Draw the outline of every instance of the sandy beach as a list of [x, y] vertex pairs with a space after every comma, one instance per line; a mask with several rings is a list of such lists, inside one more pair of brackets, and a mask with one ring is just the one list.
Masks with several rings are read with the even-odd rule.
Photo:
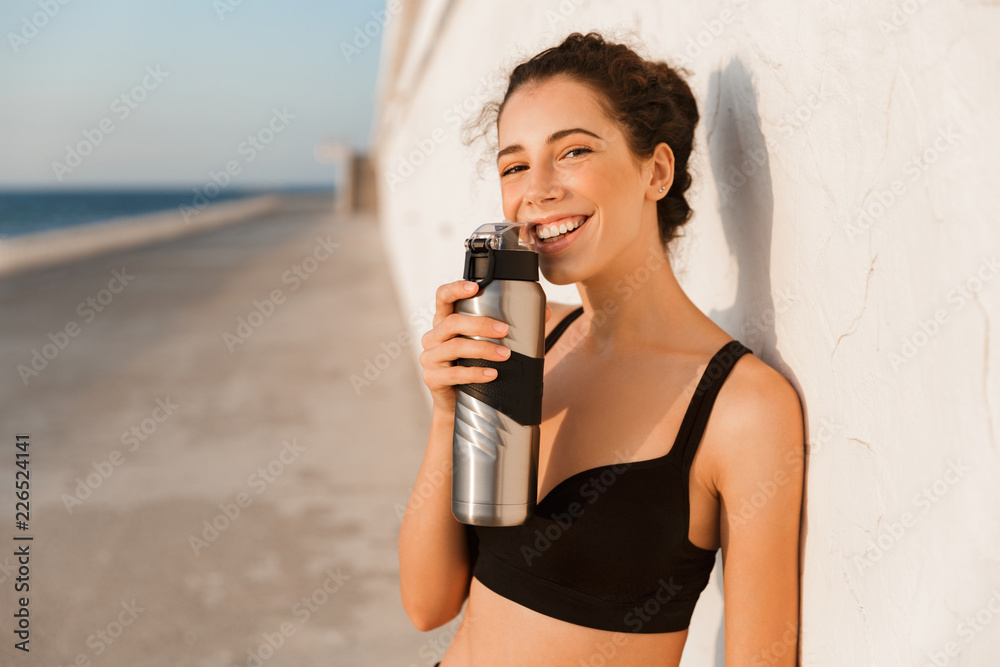
[[[396, 505], [405, 503], [424, 448], [430, 417], [420, 392], [419, 369], [405, 353], [395, 360], [369, 385], [357, 392], [348, 379], [405, 329], [386, 269], [374, 216], [336, 217], [329, 201], [299, 197], [272, 214], [183, 238], [0, 279], [0, 400], [3, 406], [0, 475], [5, 518], [0, 559], [0, 604], [5, 618], [0, 663], [17, 665], [190, 666], [432, 665], [440, 657], [453, 628], [423, 634], [412, 628], [399, 602]], [[30, 519], [27, 531], [14, 528], [15, 435], [29, 433]], [[22, 594], [30, 599], [30, 654], [16, 650], [11, 618]], [[17, 546], [30, 544], [30, 593], [14, 593]]]

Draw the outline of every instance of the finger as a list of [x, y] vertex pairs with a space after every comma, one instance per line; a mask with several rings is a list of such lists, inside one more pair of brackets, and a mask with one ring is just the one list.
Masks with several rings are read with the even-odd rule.
[[486, 341], [482, 341], [459, 337], [455, 337], [437, 346], [424, 351], [420, 356], [420, 363], [426, 367], [448, 365], [461, 358], [473, 359], [481, 359], [498, 362], [506, 361], [512, 353], [509, 348]]
[[442, 285], [437, 289], [436, 296], [436, 310], [433, 323], [435, 327], [449, 315], [454, 312], [454, 302], [460, 299], [467, 298], [475, 295], [478, 289], [478, 285], [474, 282], [463, 280], [460, 280]]
[[455, 337], [474, 337], [498, 339], [506, 336], [509, 330], [506, 324], [498, 320], [484, 316], [459, 313], [452, 313], [446, 317], [432, 329], [424, 334], [421, 339], [421, 345], [426, 350], [440, 345]]
[[483, 383], [494, 380], [497, 376], [497, 370], [492, 368], [453, 366], [446, 370], [442, 371], [442, 378], [447, 384], [451, 385]]
[[472, 339], [473, 337], [480, 338], [501, 339], [505, 337], [509, 331], [506, 324], [498, 320], [484, 316], [453, 313], [431, 330], [426, 332], [421, 338], [421, 345], [424, 350], [433, 349], [456, 338]]
[[486, 316], [461, 313], [451, 313], [441, 324], [439, 328], [441, 333], [441, 343], [456, 336], [490, 338], [497, 339], [505, 337], [509, 332], [509, 328], [507, 324], [497, 319]]
[[496, 369], [488, 368], [459, 366], [455, 365], [436, 368], [429, 368], [424, 370], [423, 379], [426, 385], [434, 391], [440, 391], [444, 389], [455, 389], [456, 385], [484, 383], [494, 380], [498, 375]]

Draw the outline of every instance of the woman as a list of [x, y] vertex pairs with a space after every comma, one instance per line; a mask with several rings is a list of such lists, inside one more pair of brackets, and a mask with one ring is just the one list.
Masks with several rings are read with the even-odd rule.
[[722, 547], [726, 665], [795, 665], [797, 652], [799, 523], [804, 439], [800, 401], [790, 383], [710, 320], [686, 297], [671, 268], [666, 248], [691, 215], [685, 196], [697, 108], [688, 85], [666, 63], [645, 61], [628, 48], [592, 35], [575, 34], [516, 68], [497, 112], [498, 168], [505, 218], [533, 223], [541, 272], [552, 284], [577, 284], [583, 307], [554, 303], [547, 309], [543, 415], [540, 430], [537, 515], [525, 525], [505, 528], [464, 526], [451, 515], [451, 464], [456, 384], [491, 382], [483, 368], [454, 366], [455, 358], [506, 359], [505, 347], [467, 337], [503, 338], [503, 322], [454, 312], [454, 301], [474, 294], [474, 284], [456, 280], [437, 289], [434, 327], [422, 337], [423, 378], [434, 399], [431, 433], [414, 489], [434, 489], [430, 496], [411, 498], [399, 535], [403, 607], [419, 630], [428, 631], [455, 618], [468, 598], [464, 619], [441, 663], [442, 667], [484, 667], [496, 665], [679, 665], [692, 611]]

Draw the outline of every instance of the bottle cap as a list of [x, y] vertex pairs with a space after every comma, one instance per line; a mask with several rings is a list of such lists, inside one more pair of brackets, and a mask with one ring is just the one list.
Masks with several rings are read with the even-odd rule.
[[[479, 226], [466, 241], [466, 248], [486, 245], [495, 250], [525, 250], [537, 252], [537, 246], [527, 222], [513, 222], [508, 220], [498, 223], [489, 223]], [[482, 239], [477, 244], [476, 239]]]

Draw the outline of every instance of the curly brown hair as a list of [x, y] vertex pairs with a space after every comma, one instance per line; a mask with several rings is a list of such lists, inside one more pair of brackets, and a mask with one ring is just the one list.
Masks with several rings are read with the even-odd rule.
[[507, 101], [516, 90], [529, 83], [539, 83], [555, 76], [565, 76], [594, 89], [607, 115], [618, 123], [626, 137], [631, 152], [637, 160], [652, 156], [657, 145], [662, 142], [670, 146], [675, 158], [674, 178], [668, 194], [656, 204], [660, 239], [666, 246], [678, 236], [680, 228], [690, 219], [692, 212], [685, 195], [692, 182], [687, 164], [693, 148], [694, 132], [700, 117], [696, 102], [691, 90], [681, 74], [689, 75], [686, 70], [673, 68], [664, 62], [644, 59], [628, 46], [607, 41], [597, 32], [569, 34], [559, 45], [543, 51], [514, 68], [510, 75], [507, 89], [501, 102], [486, 105], [478, 122], [495, 117], [497, 123]]

